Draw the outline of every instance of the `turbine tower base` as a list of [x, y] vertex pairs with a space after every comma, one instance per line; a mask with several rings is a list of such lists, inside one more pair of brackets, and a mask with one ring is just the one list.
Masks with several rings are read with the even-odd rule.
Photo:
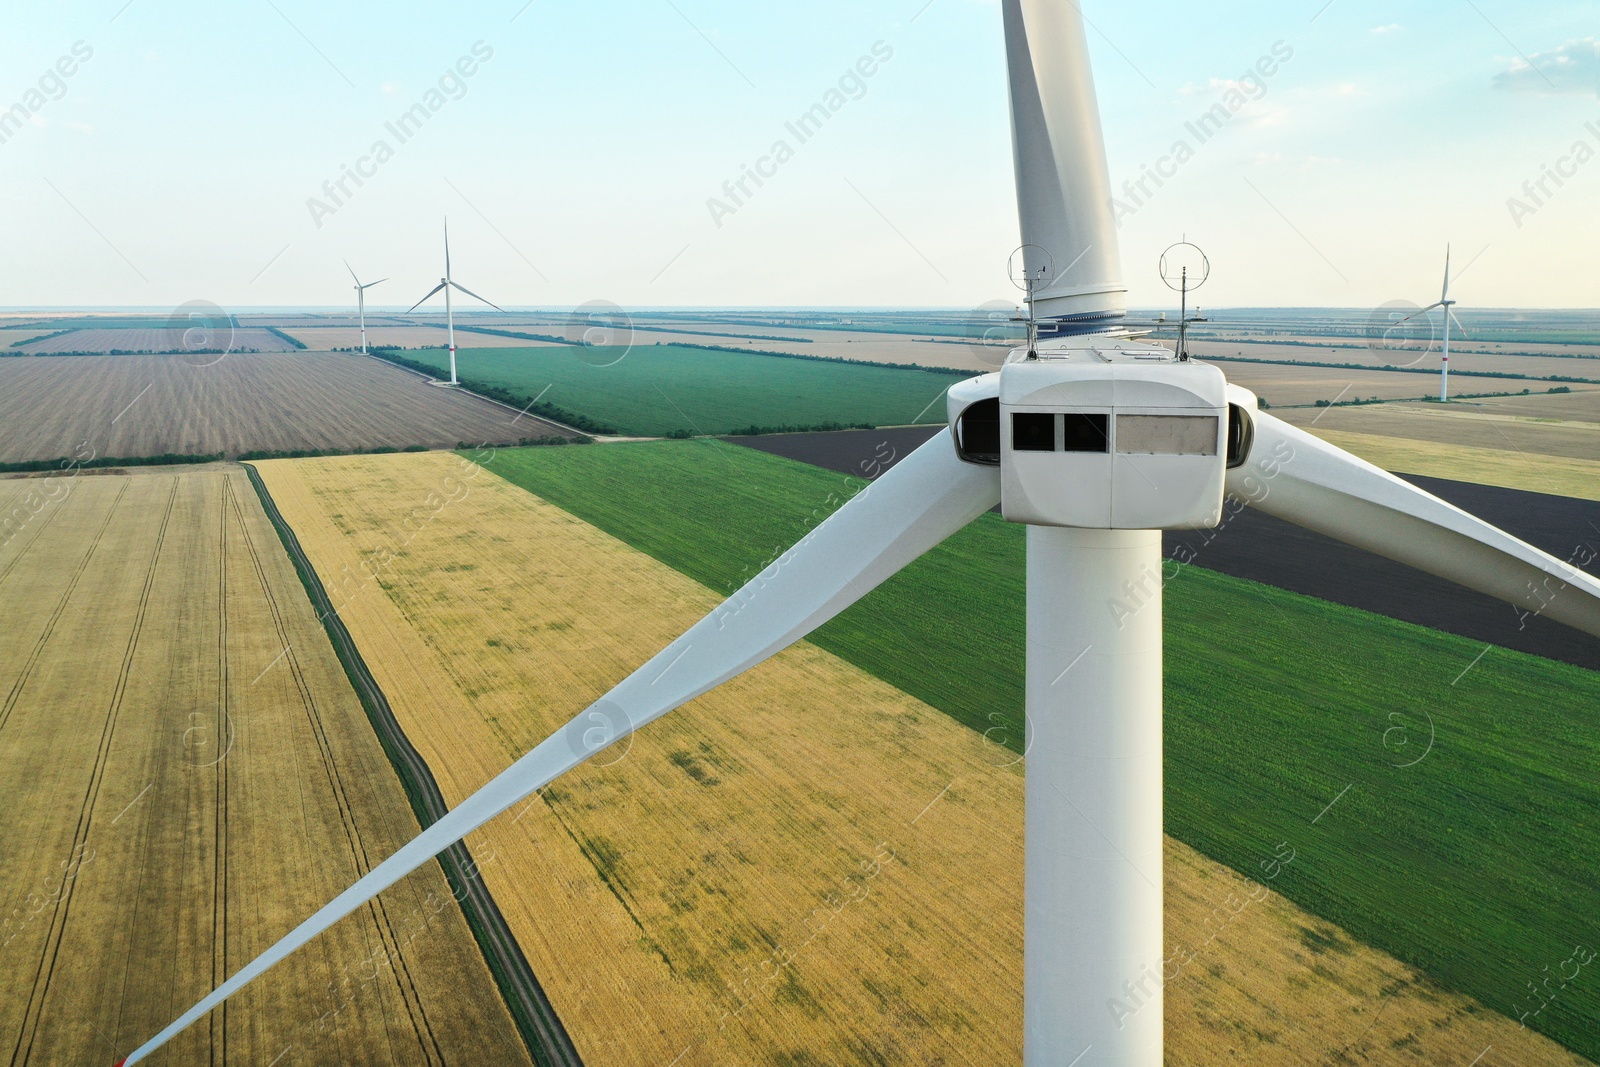
[[1162, 594], [1161, 532], [1030, 527], [1027, 532], [1027, 703], [1024, 1063], [1030, 1067], [1161, 1067], [1163, 1054]]

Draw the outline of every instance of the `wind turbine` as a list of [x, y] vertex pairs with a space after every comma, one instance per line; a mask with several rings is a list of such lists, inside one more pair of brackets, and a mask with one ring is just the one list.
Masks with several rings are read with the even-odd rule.
[[440, 291], [444, 291], [447, 320], [447, 332], [450, 367], [450, 386], [458, 385], [456, 361], [457, 348], [454, 339], [452, 289], [457, 290], [503, 312], [497, 305], [474, 293], [454, 281], [451, 275], [450, 259], [448, 241], [448, 224], [446, 219], [444, 228], [445, 272], [438, 285], [408, 310], [408, 314]]
[[1442, 308], [1444, 312], [1444, 330], [1442, 346], [1442, 362], [1440, 392], [1440, 402], [1448, 402], [1449, 347], [1451, 336], [1450, 332], [1452, 321], [1458, 326], [1465, 338], [1466, 331], [1456, 318], [1453, 309], [1457, 302], [1450, 299], [1449, 292], [1451, 279], [1450, 268], [1450, 250], [1448, 245], [1442, 294], [1440, 301], [1430, 305], [1400, 321], [1406, 322], [1421, 315], [1425, 315], [1437, 308]]
[[388, 280], [387, 278], [370, 283], [362, 284], [347, 261], [343, 261], [355, 282], [355, 289], [358, 295], [358, 308], [361, 342], [361, 350], [363, 354], [367, 354], [367, 339], [364, 320], [364, 296], [365, 290]]
[[[738, 592], [599, 700], [363, 877], [127, 1058], [135, 1064], [302, 945], [456, 841], [615, 742], [793, 644], [998, 503], [1006, 519], [1027, 524], [1027, 717], [1024, 1034], [1026, 1067], [1160, 1067], [1163, 1058], [1162, 767], [1162, 528], [1216, 527], [1227, 491], [1271, 514], [1600, 635], [1600, 582], [1423, 491], [1266, 413], [1251, 392], [1227, 383], [1220, 369], [1129, 338], [1104, 150], [1081, 13], [1075, 0], [1003, 0], [1021, 228], [1034, 271], [1049, 262], [1073, 264], [1030, 294], [1033, 310], [1058, 328], [1032, 352], [1019, 348], [1001, 369], [952, 388], [947, 428], [871, 484]], [[1141, 991], [1139, 1010], [1119, 1012], [1131, 987]]]

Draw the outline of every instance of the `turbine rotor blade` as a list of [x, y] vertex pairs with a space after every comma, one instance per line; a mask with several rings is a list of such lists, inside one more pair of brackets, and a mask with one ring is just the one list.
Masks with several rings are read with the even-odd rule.
[[1600, 580], [1538, 549], [1399, 478], [1262, 411], [1250, 411], [1256, 434], [1248, 464], [1228, 473], [1228, 491], [1268, 514], [1494, 597], [1600, 637]]
[[409, 313], [414, 310], [433, 296], [446, 288], [446, 283], [442, 282], [415, 304], [406, 312]]
[[1398, 321], [1395, 325], [1400, 325], [1424, 315], [1441, 306], [1441, 303], [1434, 303], [1413, 313]]
[[1447, 253], [1442, 293], [1440, 302], [1443, 303], [1449, 301], [1450, 271], [1450, 264], [1451, 258], [1449, 246], [1447, 244]]
[[446, 217], [444, 224], [444, 238], [446, 278], [450, 278], [450, 259], [448, 239], [448, 222]]
[[452, 280], [448, 283], [457, 290], [482, 302], [504, 313], [503, 309], [484, 298], [474, 293]]
[[1451, 308], [1448, 312], [1449, 317], [1455, 324], [1462, 337], [1470, 340], [1470, 336], [1464, 326]]
[[383, 278], [376, 281], [361, 286], [361, 289], [370, 288], [389, 280], [388, 278]]
[[343, 261], [356, 284], [358, 288], [362, 287], [358, 277], [350, 266], [347, 260]]
[[1122, 318], [1126, 311], [1126, 289], [1123, 284], [1108, 165], [1081, 8], [1074, 0], [1001, 0], [1008, 60], [1017, 195], [1026, 269], [1036, 286], [1031, 297], [1040, 317], [1083, 316], [1093, 319]]
[[947, 429], [881, 476], [733, 596], [598, 701], [376, 867], [128, 1057], [126, 1065], [140, 1061], [296, 949], [467, 834], [616, 741], [783, 650], [847, 608], [886, 579], [1000, 502], [999, 469], [962, 462]]

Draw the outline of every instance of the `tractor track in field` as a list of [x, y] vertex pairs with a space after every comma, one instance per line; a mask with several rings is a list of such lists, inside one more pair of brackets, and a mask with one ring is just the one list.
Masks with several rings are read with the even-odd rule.
[[[437, 858], [532, 1057], [540, 1067], [583, 1067], [581, 1058], [478, 871], [463, 841], [457, 841]], [[404, 733], [349, 632], [334, 609], [319, 577], [253, 465], [244, 464], [248, 477], [295, 568], [341, 662], [405, 790], [420, 825], [428, 827], [449, 811], [431, 770]]]
[[[114, 737], [122, 703], [126, 694], [135, 657], [152, 597], [155, 579], [178, 494], [178, 481], [174, 480], [146, 572], [134, 620], [123, 654], [120, 669], [102, 730], [89, 783], [82, 802], [74, 834], [72, 855], [78, 855], [87, 845], [93, 825], [94, 812]], [[69, 920], [77, 882], [72, 878], [57, 897], [32, 988], [12, 1056], [13, 1067], [24, 1067], [29, 1061], [43, 1015], [44, 1007]], [[119, 493], [100, 531], [102, 535], [126, 490]], [[92, 545], [77, 573], [81, 574], [94, 550]]]
[[[237, 501], [233, 496], [230, 479], [227, 492], [253, 570], [274, 623], [274, 631], [285, 650], [283, 655], [318, 748], [324, 772], [340, 813], [340, 821], [352, 865], [361, 876], [374, 866], [361, 837], [351, 802], [313, 693], [293, 648], [283, 612], [273, 591], [258, 549], [250, 535]], [[382, 940], [386, 959], [394, 968], [398, 986], [423, 1057], [428, 1064], [445, 1064], [446, 1058], [422, 1002], [408, 964], [400, 949], [403, 944], [381, 895], [367, 905]]]
[[78, 583], [94, 555], [128, 487], [124, 484], [114, 499], [78, 566], [73, 572], [53, 611], [0, 708], [0, 731], [3, 731], [19, 699], [72, 596]]
[[[0, 584], [5, 581], [20, 561], [28, 552], [34, 543], [40, 539], [55, 517], [62, 509], [60, 505], [50, 509], [44, 520], [36, 525], [33, 535], [17, 552], [15, 556], [0, 569]], [[64, 504], [71, 494], [73, 488], [70, 486], [62, 498], [50, 502], [58, 505]], [[13, 534], [11, 538], [0, 542], [1, 549], [17, 536]]]

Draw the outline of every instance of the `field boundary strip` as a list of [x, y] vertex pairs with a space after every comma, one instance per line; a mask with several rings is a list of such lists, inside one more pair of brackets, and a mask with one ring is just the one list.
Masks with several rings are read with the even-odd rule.
[[[358, 871], [365, 874], [374, 866], [357, 823], [356, 816], [314, 695], [295, 652], [285, 618], [261, 558], [261, 554], [247, 526], [230, 478], [224, 480], [224, 494], [267, 608], [271, 615], [275, 632], [285, 650], [283, 654], [320, 755], [321, 766], [339, 810], [341, 828], [350, 859]], [[447, 1061], [411, 972], [411, 964], [401, 951], [400, 935], [381, 895], [366, 905], [396, 971], [397, 985], [419, 1043], [423, 1046], [429, 1063]], [[227, 974], [226, 969], [215, 980], [218, 985]], [[214, 1016], [227, 1007], [226, 1000]]]
[[[582, 1067], [581, 1058], [483, 880], [475, 875], [475, 866], [463, 841], [458, 841], [438, 856], [438, 861], [533, 1060], [541, 1067]], [[430, 826], [450, 810], [429, 768], [406, 736], [310, 562], [253, 464], [242, 464], [268, 518], [277, 533], [405, 791], [420, 825]]]

